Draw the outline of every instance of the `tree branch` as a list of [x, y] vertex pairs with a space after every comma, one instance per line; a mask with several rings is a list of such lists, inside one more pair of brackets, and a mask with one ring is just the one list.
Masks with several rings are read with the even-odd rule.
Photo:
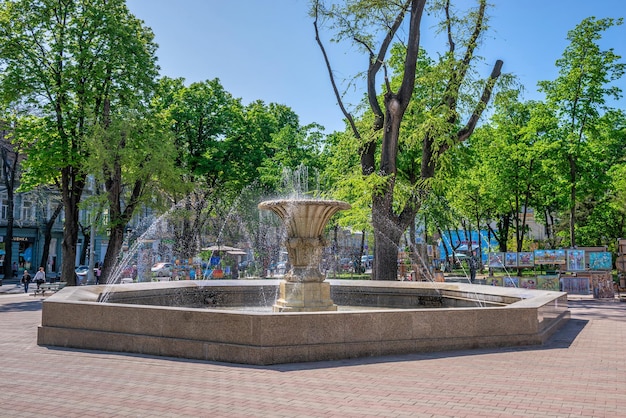
[[321, 50], [329, 75], [332, 87], [339, 106], [342, 112], [348, 121], [353, 133], [357, 139], [362, 138], [356, 126], [352, 115], [347, 110], [344, 105], [343, 100], [337, 86], [327, 53], [319, 35], [318, 22], [318, 18], [319, 2], [315, 2], [315, 16], [314, 20], [315, 38]]

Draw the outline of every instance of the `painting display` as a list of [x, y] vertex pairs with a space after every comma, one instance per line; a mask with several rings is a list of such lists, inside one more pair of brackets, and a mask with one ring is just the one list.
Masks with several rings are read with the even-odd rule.
[[585, 250], [567, 250], [567, 269], [571, 271], [580, 271], [585, 270]]
[[503, 287], [519, 287], [519, 277], [504, 277]]
[[492, 286], [503, 286], [503, 277], [488, 277], [486, 280], [486, 284]]
[[559, 282], [559, 276], [555, 275], [541, 275], [537, 277], [537, 289], [555, 291], [559, 291], [560, 287]]
[[590, 284], [588, 278], [568, 277], [564, 277], [560, 279], [562, 286], [562, 291], [566, 292], [570, 294], [577, 294], [586, 295], [590, 293]]
[[610, 252], [594, 252], [589, 254], [589, 268], [592, 270], [612, 270], [612, 257]]
[[518, 253], [518, 267], [534, 267], [535, 262], [534, 261], [534, 253], [532, 252], [522, 252]]
[[566, 250], [534, 250], [534, 261], [536, 265], [545, 264], [566, 264]]
[[518, 267], [518, 253], [514, 252], [507, 252], [505, 255], [505, 266], [508, 267]]
[[520, 287], [526, 289], [537, 289], [537, 279], [533, 277], [522, 277], [520, 281]]
[[505, 253], [501, 252], [492, 252], [494, 253], [489, 253], [488, 263], [490, 268], [500, 268], [504, 267], [504, 259]]

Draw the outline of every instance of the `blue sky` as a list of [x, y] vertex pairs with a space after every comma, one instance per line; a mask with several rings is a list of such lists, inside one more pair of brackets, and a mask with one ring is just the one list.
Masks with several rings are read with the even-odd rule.
[[[185, 78], [188, 83], [218, 78], [226, 90], [245, 104], [259, 100], [287, 105], [299, 115], [301, 124], [317, 122], [326, 127], [327, 132], [343, 129], [343, 116], [335, 99], [321, 53], [315, 41], [312, 21], [308, 14], [308, 0], [127, 0], [128, 9], [154, 31], [159, 48], [157, 52], [162, 75]], [[477, 69], [486, 76], [497, 58], [504, 61], [503, 71], [517, 75], [525, 87], [525, 99], [540, 99], [536, 86], [538, 80], [553, 80], [557, 75], [555, 64], [568, 44], [566, 33], [587, 17], [626, 17], [626, 2], [619, 0], [492, 0], [490, 32], [480, 52], [486, 59]], [[347, 47], [331, 48], [331, 59], [339, 79], [347, 80], [366, 69], [366, 58]], [[604, 49], [613, 48], [626, 62], [626, 24], [605, 31], [601, 44]], [[436, 41], [428, 22], [424, 21], [422, 27], [422, 45], [432, 55]], [[360, 99], [363, 90], [347, 89], [351, 104]], [[619, 85], [626, 92], [626, 81], [621, 79]], [[625, 108], [623, 99], [618, 107]]]

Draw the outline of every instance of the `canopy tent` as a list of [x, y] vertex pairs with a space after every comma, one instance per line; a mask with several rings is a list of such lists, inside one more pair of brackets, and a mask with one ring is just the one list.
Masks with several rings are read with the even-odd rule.
[[[468, 245], [466, 244], [464, 244], [460, 246], [455, 250], [458, 251], [463, 252], [467, 252], [468, 250]], [[476, 244], [473, 244], [472, 247], [472, 251], [477, 249], [480, 247]]]
[[244, 250], [235, 247], [224, 245], [214, 245], [207, 247], [201, 249], [204, 251], [227, 251], [225, 252], [234, 251], [242, 251]]

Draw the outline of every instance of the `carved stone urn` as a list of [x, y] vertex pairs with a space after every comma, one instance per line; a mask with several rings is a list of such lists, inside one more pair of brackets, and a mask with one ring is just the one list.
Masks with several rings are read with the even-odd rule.
[[325, 281], [325, 277], [319, 270], [325, 244], [323, 236], [324, 229], [327, 223], [333, 215], [342, 210], [351, 209], [350, 205], [345, 202], [333, 200], [301, 199], [286, 199], [261, 202], [257, 207], [264, 210], [270, 210], [278, 215], [282, 219], [287, 233], [285, 243], [291, 268], [284, 276], [279, 289], [279, 298], [273, 308], [275, 312], [291, 311], [300, 312], [337, 310], [330, 296], [330, 284]]

